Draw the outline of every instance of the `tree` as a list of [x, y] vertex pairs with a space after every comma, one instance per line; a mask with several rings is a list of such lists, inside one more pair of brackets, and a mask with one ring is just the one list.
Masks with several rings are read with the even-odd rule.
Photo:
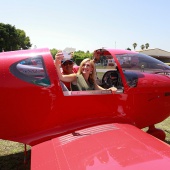
[[19, 29], [16, 29], [15, 26], [13, 26], [9, 24], [0, 23], [0, 51], [11, 51], [18, 50], [22, 48], [23, 49], [27, 49], [33, 45], [30, 42], [30, 41], [29, 37], [27, 37], [24, 31]]
[[137, 46], [137, 43], [133, 43], [134, 51]]
[[15, 27], [8, 24], [6, 25], [2, 23], [0, 23], [0, 52], [1, 50], [4, 51], [2, 50], [8, 51], [13, 50], [14, 47], [14, 49], [18, 47], [16, 45], [17, 43], [17, 38], [16, 40], [17, 34]]
[[30, 38], [26, 36], [25, 32], [22, 30], [18, 29], [16, 30], [17, 32], [18, 38], [18, 42], [17, 49], [27, 49], [33, 45], [30, 43]]
[[149, 47], [149, 43], [146, 43], [145, 46], [147, 50]]
[[88, 52], [90, 51], [85, 52], [80, 50], [79, 51], [75, 51], [74, 54], [73, 59], [76, 63], [78, 66], [82, 60], [86, 58], [92, 58], [93, 54], [93, 53]]
[[142, 51], [143, 49], [144, 51], [145, 45], [142, 44], [141, 47]]
[[75, 51], [74, 53], [74, 57], [72, 58], [83, 58], [81, 59], [88, 58], [92, 58], [93, 54], [91, 53], [88, 52], [90, 51], [85, 52], [80, 50], [79, 51]]
[[55, 56], [58, 51], [57, 49], [53, 48], [54, 49], [50, 49], [50, 51], [53, 57], [54, 60], [55, 58]]
[[129, 47], [125, 50], [127, 50], [131, 51], [131, 49]]

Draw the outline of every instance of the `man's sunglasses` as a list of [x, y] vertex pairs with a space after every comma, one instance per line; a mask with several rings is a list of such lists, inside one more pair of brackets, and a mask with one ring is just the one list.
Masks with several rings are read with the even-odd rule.
[[70, 61], [68, 62], [64, 62], [63, 64], [64, 66], [71, 65], [74, 63]]

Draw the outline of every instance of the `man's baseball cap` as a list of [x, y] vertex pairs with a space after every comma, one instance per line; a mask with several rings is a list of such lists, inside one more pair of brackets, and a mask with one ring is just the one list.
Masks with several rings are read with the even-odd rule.
[[63, 64], [67, 61], [75, 62], [72, 60], [74, 59], [70, 59], [66, 58], [61, 60], [61, 64]]

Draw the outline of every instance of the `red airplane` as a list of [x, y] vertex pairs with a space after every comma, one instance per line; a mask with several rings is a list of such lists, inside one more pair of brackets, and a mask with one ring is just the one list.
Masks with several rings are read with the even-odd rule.
[[[52, 56], [49, 49], [34, 49], [32, 50], [24, 50], [0, 53], [0, 120], [0, 138], [6, 140], [17, 141], [31, 146], [31, 170], [95, 170], [106, 170], [114, 169], [119, 170], [154, 169], [169, 170], [170, 164], [170, 146], [161, 141], [165, 139], [165, 134], [161, 129], [156, 129], [154, 125], [169, 117], [170, 113], [170, 67], [159, 61], [149, 56], [139, 53], [127, 50], [101, 49], [94, 51], [94, 61], [96, 66], [97, 76], [97, 82], [104, 88], [115, 86], [118, 90], [115, 92], [101, 90], [87, 91], [68, 91], [60, 81], [57, 74]], [[147, 133], [140, 129], [148, 127]]]

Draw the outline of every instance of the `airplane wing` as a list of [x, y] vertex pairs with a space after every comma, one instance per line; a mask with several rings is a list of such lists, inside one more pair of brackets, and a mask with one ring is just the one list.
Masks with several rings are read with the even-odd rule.
[[135, 169], [144, 170], [148, 169], [165, 170], [169, 170], [170, 164], [170, 146], [154, 137], [139, 129], [134, 126], [126, 124], [119, 124], [106, 124], [92, 127], [77, 131], [45, 142], [37, 145], [33, 146], [31, 150], [31, 170], [97, 170], [137, 170]]

